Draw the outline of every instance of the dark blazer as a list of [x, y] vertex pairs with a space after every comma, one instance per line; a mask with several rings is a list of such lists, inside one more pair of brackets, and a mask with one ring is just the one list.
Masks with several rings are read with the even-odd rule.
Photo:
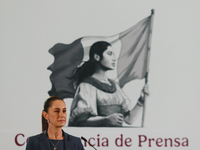
[[[51, 150], [50, 144], [46, 131], [45, 131], [42, 133], [28, 138], [28, 141], [26, 146], [26, 150]], [[63, 131], [64, 134], [65, 150], [84, 150], [84, 148], [81, 142], [80, 138], [73, 136], [68, 134]]]

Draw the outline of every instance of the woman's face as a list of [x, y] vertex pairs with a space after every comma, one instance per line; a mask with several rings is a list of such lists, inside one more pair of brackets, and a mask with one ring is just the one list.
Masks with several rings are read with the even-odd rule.
[[114, 49], [110, 46], [108, 46], [106, 50], [103, 52], [102, 56], [103, 56], [102, 60], [100, 60], [101, 65], [108, 69], [109, 70], [113, 70], [115, 67], [115, 56]]
[[46, 117], [44, 116], [49, 122], [49, 126], [52, 125], [56, 127], [63, 127], [66, 123], [67, 114], [66, 111], [66, 106], [64, 102], [65, 101], [60, 100], [56, 100], [52, 102], [52, 106], [48, 108], [48, 113], [46, 113]]

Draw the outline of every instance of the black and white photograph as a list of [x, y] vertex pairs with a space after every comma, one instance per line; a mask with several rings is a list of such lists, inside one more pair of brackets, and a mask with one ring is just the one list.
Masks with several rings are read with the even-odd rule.
[[[70, 110], [69, 126], [74, 126], [103, 127], [110, 126], [117, 127], [122, 126], [124, 122], [130, 125], [134, 122], [140, 113], [143, 112], [145, 100], [149, 94], [148, 83], [147, 85], [150, 56], [150, 45], [152, 30], [152, 25], [154, 10], [152, 10], [152, 15], [144, 19], [134, 26], [122, 33], [106, 37], [100, 36], [92, 37], [94, 36], [83, 37], [76, 40], [71, 44], [68, 45], [59, 43], [52, 47], [49, 51], [55, 57], [54, 62], [48, 69], [52, 71], [50, 78], [52, 83], [52, 88], [49, 92], [49, 96], [58, 96], [64, 98], [73, 98]], [[144, 79], [144, 86], [141, 90], [141, 93], [136, 104], [133, 105], [122, 89], [125, 85], [125, 84], [135, 79]], [[108, 73], [112, 74], [113, 79], [108, 78]], [[141, 127], [143, 124], [141, 121]]]

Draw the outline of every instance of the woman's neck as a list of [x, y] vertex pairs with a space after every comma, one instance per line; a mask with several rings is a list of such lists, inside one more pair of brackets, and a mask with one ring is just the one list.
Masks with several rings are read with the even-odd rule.
[[63, 135], [62, 128], [53, 128], [49, 127], [47, 132], [49, 140], [50, 139], [52, 139], [59, 140], [64, 138]]
[[96, 69], [95, 73], [91, 76], [100, 80], [104, 80], [102, 81], [106, 80], [105, 81], [107, 80], [106, 71], [105, 71], [101, 69]]
[[109, 70], [101, 65], [96, 65], [95, 71], [93, 75], [92, 76], [92, 77], [97, 79], [102, 82], [109, 84], [110, 84], [109, 79], [108, 81], [107, 72]]

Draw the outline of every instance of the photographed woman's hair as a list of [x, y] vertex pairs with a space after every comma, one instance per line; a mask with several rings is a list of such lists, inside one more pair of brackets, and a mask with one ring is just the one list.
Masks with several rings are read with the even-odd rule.
[[103, 52], [108, 48], [106, 47], [111, 46], [111, 44], [105, 41], [100, 41], [95, 43], [91, 46], [89, 54], [89, 60], [82, 65], [81, 67], [77, 68], [77, 71], [76, 69], [73, 79], [74, 77], [74, 82], [75, 88], [86, 78], [93, 75], [95, 71], [96, 64], [98, 63], [94, 58], [94, 54], [96, 54], [100, 56], [100, 61], [103, 57]]
[[[60, 100], [65, 101], [61, 98], [56, 96], [52, 96], [47, 99], [46, 100], [44, 103], [43, 110], [44, 111], [48, 113], [49, 106], [50, 108], [52, 106], [52, 102], [58, 100]], [[42, 132], [43, 132], [48, 129], [48, 124], [47, 120], [43, 117], [43, 114], [42, 116]]]

